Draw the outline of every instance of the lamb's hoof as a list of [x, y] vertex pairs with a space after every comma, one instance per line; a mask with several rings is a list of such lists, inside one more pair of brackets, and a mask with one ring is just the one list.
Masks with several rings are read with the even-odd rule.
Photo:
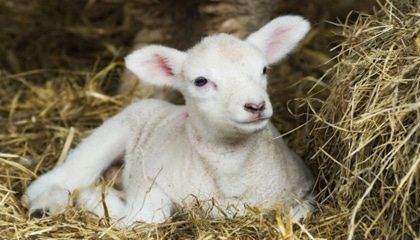
[[30, 186], [22, 197], [23, 204], [29, 208], [29, 215], [37, 218], [42, 217], [48, 215], [54, 215], [62, 213], [65, 209], [70, 203], [70, 192], [56, 185], [38, 184], [34, 184]]
[[312, 212], [314, 208], [312, 199], [307, 199], [309, 200], [306, 200], [292, 208], [291, 211], [292, 222], [297, 223], [295, 222], [300, 222]]
[[33, 218], [41, 218], [45, 216], [48, 216], [49, 215], [49, 211], [46, 209], [35, 209], [34, 211], [30, 212], [30, 217]]

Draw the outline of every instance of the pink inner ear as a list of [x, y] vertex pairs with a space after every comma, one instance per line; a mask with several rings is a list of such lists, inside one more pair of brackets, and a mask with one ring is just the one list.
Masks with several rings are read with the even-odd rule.
[[167, 77], [171, 77], [175, 76], [175, 75], [172, 69], [168, 64], [166, 59], [163, 57], [158, 55], [154, 55], [152, 60], [150, 61], [156, 68], [157, 72], [166, 76]]
[[266, 49], [266, 55], [267, 55], [269, 59], [275, 59], [279, 53], [279, 51], [286, 42], [288, 38], [288, 32], [292, 31], [291, 30], [290, 28], [277, 28], [272, 34], [269, 39], [269, 42]]

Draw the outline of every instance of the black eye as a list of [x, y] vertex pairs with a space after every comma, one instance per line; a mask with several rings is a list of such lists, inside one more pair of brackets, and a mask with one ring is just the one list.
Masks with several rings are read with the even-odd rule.
[[264, 76], [267, 72], [267, 67], [264, 67], [263, 70], [263, 71]]
[[194, 85], [198, 87], [201, 87], [205, 85], [206, 83], [207, 85], [208, 80], [204, 77], [199, 77], [194, 80]]

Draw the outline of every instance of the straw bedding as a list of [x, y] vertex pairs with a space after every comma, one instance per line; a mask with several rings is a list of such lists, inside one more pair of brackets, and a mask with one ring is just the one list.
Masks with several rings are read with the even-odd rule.
[[[117, 95], [118, 78], [123, 68], [121, 57], [128, 51], [119, 46], [128, 46], [135, 33], [130, 16], [135, 15], [134, 8], [119, 1], [103, 1], [93, 14], [89, 8], [96, 5], [94, 0], [84, 7], [79, 21], [74, 15], [82, 3], [66, 2], [68, 9], [58, 7], [51, 2], [41, 8], [37, 2], [4, 1], [0, 7], [1, 42], [0, 57], [0, 239], [95, 239], [99, 238], [112, 239], [152, 238], [159, 239], [310, 239], [315, 238], [338, 239], [414, 239], [419, 237], [420, 171], [420, 24], [419, 3], [415, 1], [379, 2], [374, 14], [354, 13], [349, 15], [348, 21], [329, 26], [319, 25], [304, 43], [300, 56], [293, 56], [279, 68], [273, 68], [272, 77], [283, 76], [286, 82], [275, 81], [271, 83], [271, 97], [276, 109], [275, 123], [284, 132], [292, 131], [287, 137], [292, 148], [302, 155], [317, 177], [315, 189], [317, 207], [313, 215], [300, 224], [293, 225], [278, 210], [264, 216], [256, 209], [249, 208], [247, 216], [230, 219], [210, 219], [198, 203], [194, 210], [181, 210], [171, 221], [158, 225], [138, 226], [132, 230], [116, 230], [108, 221], [71, 207], [62, 215], [38, 219], [29, 217], [19, 198], [31, 180], [63, 161], [68, 151], [103, 121], [131, 102], [134, 96], [147, 97], [152, 93], [141, 90], [125, 95]], [[326, 52], [323, 43], [338, 38], [338, 43], [332, 52]], [[110, 21], [97, 26], [91, 23], [104, 16]], [[335, 56], [327, 65], [314, 67], [331, 56]], [[331, 29], [339, 30], [337, 38], [327, 33]], [[58, 31], [64, 24], [66, 31]], [[285, 100], [301, 97], [291, 102]], [[288, 110], [296, 115], [287, 115]], [[39, 34], [38, 29], [46, 31]]]

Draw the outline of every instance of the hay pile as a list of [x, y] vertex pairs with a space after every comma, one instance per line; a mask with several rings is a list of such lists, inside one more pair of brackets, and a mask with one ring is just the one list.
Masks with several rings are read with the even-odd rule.
[[[200, 206], [190, 211], [182, 211], [171, 221], [158, 225], [139, 226], [132, 230], [119, 231], [112, 228], [106, 220], [99, 220], [90, 214], [71, 208], [61, 215], [39, 219], [30, 219], [19, 198], [31, 180], [50, 169], [64, 159], [67, 152], [100, 123], [120, 110], [132, 100], [132, 95], [114, 95], [123, 65], [121, 60], [130, 46], [130, 42], [137, 30], [133, 18], [136, 14], [134, 4], [127, 1], [63, 1], [59, 4], [52, 1], [4, 1], [0, 8], [0, 24], [1, 34], [0, 59], [0, 238], [9, 239], [95, 239], [99, 238], [112, 239], [152, 238], [161, 239], [238, 239], [310, 239], [314, 237], [333, 239], [412, 239], [419, 235], [420, 179], [419, 175], [420, 109], [419, 102], [420, 72], [419, 6], [407, 3], [394, 5], [388, 2], [373, 15], [354, 14], [349, 17], [357, 20], [354, 25], [339, 24], [338, 28], [342, 29], [342, 43], [331, 53], [340, 52], [332, 68], [319, 68], [315, 66], [332, 54], [324, 51], [331, 35], [318, 25], [308, 39], [311, 45], [306, 45], [299, 56], [293, 56], [272, 74], [286, 78], [288, 83], [300, 79], [293, 87], [285, 88], [282, 82], [271, 83], [272, 99], [276, 104], [276, 124], [284, 132], [296, 126], [295, 119], [281, 116], [286, 111], [284, 100], [298, 96], [305, 97], [289, 105], [293, 111], [303, 112], [307, 109], [308, 115], [301, 119], [305, 125], [289, 136], [293, 148], [301, 151], [313, 171], [318, 173], [317, 190], [318, 210], [302, 224], [292, 226], [289, 221], [284, 222], [279, 211], [263, 217], [256, 209], [249, 209], [248, 216], [231, 219], [209, 219]], [[309, 16], [315, 7], [312, 3], [301, 7], [304, 15]], [[150, 92], [139, 92], [141, 97], [148, 97]], [[108, 19], [103, 22], [96, 19]], [[47, 21], [45, 15], [52, 19]]]
[[360, 14], [355, 24], [351, 26], [342, 25], [344, 40], [338, 47], [340, 51], [336, 65], [327, 73], [329, 97], [325, 100], [308, 99], [308, 104], [311, 109], [321, 105], [320, 110], [314, 110], [314, 126], [310, 134], [312, 149], [310, 156], [318, 164], [319, 172], [317, 185], [319, 192], [318, 200], [321, 208], [317, 230], [320, 236], [334, 236], [338, 238], [373, 239], [411, 239], [419, 237], [420, 223], [420, 37], [420, 4], [396, 3], [386, 2], [375, 15]]

